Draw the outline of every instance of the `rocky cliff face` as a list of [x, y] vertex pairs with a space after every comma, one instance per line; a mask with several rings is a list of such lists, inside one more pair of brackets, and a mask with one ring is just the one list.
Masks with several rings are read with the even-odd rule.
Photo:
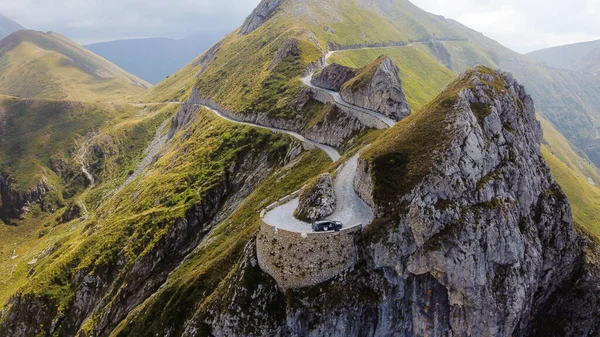
[[344, 111], [334, 104], [327, 104], [324, 109], [319, 119], [309, 123], [302, 132], [305, 137], [316, 142], [329, 145], [335, 148], [342, 150], [353, 144], [355, 138], [367, 130], [372, 129], [362, 121], [348, 111]]
[[393, 119], [398, 121], [404, 118], [410, 114], [411, 110], [402, 87], [402, 82], [399, 69], [389, 57], [382, 57], [372, 64], [359, 71], [359, 74], [351, 80], [343, 85], [340, 93], [343, 99], [347, 102], [361, 107], [379, 112]]
[[357, 70], [349, 67], [342, 66], [338, 64], [331, 64], [326, 67], [321, 71], [314, 75], [311, 81], [314, 85], [330, 90], [337, 91], [339, 92], [344, 84], [349, 81], [356, 76]]
[[[597, 276], [582, 277], [583, 259], [582, 241], [575, 232], [567, 199], [552, 179], [540, 152], [541, 128], [535, 118], [532, 100], [510, 74], [479, 68], [465, 74], [422, 113], [403, 121], [363, 156], [362, 176], [369, 181], [357, 181], [370, 196], [378, 214], [377, 219], [366, 228], [361, 249], [363, 258], [353, 270], [319, 286], [280, 292], [268, 277], [257, 271], [251, 253], [241, 267], [240, 277], [251, 274], [254, 281], [244, 283], [244, 291], [224, 296], [219, 300], [229, 312], [239, 304], [251, 302], [266, 308], [279, 308], [272, 313], [261, 311], [260, 320], [253, 315], [238, 315], [224, 319], [199, 318], [192, 325], [202, 323], [203, 330], [220, 337], [229, 334], [260, 335], [353, 336], [534, 336], [544, 324], [543, 318], [561, 316], [551, 309], [558, 303], [569, 303], [569, 308], [596, 303], [573, 294], [570, 287], [573, 283], [587, 284]], [[414, 139], [421, 139], [421, 131], [436, 137], [429, 149], [415, 148]], [[220, 305], [202, 316], [220, 317]], [[594, 324], [587, 323], [584, 335], [592, 335]], [[572, 310], [570, 314], [561, 313], [562, 317], [575, 317], [583, 312]], [[383, 161], [387, 166], [387, 175], [376, 169]], [[577, 335], [571, 324], [568, 336]]]
[[246, 35], [252, 32], [258, 28], [272, 16], [279, 6], [283, 0], [262, 0], [258, 6], [245, 21], [242, 26], [240, 31], [240, 35]]
[[[26, 191], [16, 191], [10, 186], [12, 185], [10, 177], [0, 174], [0, 218], [7, 220], [17, 218], [24, 212], [27, 205], [43, 201], [45, 196], [51, 190], [48, 183], [44, 178], [34, 187]], [[42, 208], [52, 212], [53, 208], [50, 202], [45, 207], [42, 203]]]
[[382, 56], [371, 64], [362, 69], [355, 69], [337, 64], [331, 64], [315, 74], [311, 80], [312, 85], [329, 90], [339, 92], [343, 100], [353, 105], [381, 113], [397, 121], [401, 120], [410, 114], [411, 110], [403, 90], [400, 71], [389, 57]]
[[324, 219], [335, 211], [336, 203], [336, 199], [333, 187], [333, 180], [330, 174], [327, 173], [320, 176], [314, 181], [310, 182], [307, 186], [304, 187], [300, 195], [299, 205], [295, 212], [295, 217], [301, 220], [309, 222]]
[[[533, 102], [522, 87], [508, 74], [479, 68], [464, 75], [444, 93], [439, 103], [447, 109], [434, 108], [426, 113], [435, 114], [446, 112], [444, 133], [450, 133], [443, 146], [432, 150], [436, 153], [423, 178], [396, 196], [393, 203], [401, 205], [390, 212], [389, 201], [374, 197], [380, 216], [394, 216], [398, 220], [383, 220], [371, 229], [374, 237], [368, 246], [375, 269], [403, 270], [400, 275], [409, 281], [417, 276], [426, 276], [441, 291], [429, 306], [437, 305], [447, 322], [412, 314], [415, 326], [431, 326], [425, 330], [436, 336], [447, 330], [462, 336], [510, 336], [522, 333], [529, 323], [536, 320], [536, 314], [558, 288], [570, 279], [581, 252], [572, 221], [570, 207], [563, 193], [550, 176], [549, 170], [540, 153], [541, 128], [535, 117]], [[373, 170], [375, 189], [384, 184], [401, 184], [410, 174], [400, 172], [400, 177], [390, 177]], [[419, 163], [411, 163], [417, 154], [403, 145], [395, 152], [406, 157], [406, 170]], [[427, 115], [404, 130], [409, 132], [427, 128]]]

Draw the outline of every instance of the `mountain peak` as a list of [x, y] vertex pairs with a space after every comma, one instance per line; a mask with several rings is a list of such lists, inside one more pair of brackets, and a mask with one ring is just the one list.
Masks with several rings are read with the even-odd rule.
[[[480, 175], [479, 179], [483, 178], [488, 165], [498, 166], [498, 162], [509, 156], [509, 144], [515, 146], [513, 150], [538, 160], [540, 152], [541, 128], [535, 117], [535, 111], [532, 100], [523, 87], [508, 73], [480, 66], [466, 72], [444, 90], [436, 99], [416, 113], [403, 120], [385, 136], [381, 138], [363, 155], [372, 162], [374, 183], [363, 183], [375, 186], [374, 194], [365, 196], [365, 200], [381, 201], [382, 212], [394, 211], [386, 207], [395, 200], [410, 198], [410, 192], [420, 184], [432, 172], [447, 171], [458, 164], [458, 169], [472, 177]], [[475, 164], [471, 158], [482, 158], [492, 155], [496, 158], [486, 164], [480, 163]], [[487, 153], [490, 149], [480, 144], [492, 144], [492, 150], [502, 149], [501, 153]], [[464, 155], [464, 161], [455, 162]], [[390, 168], [389, 162], [397, 163]], [[464, 148], [465, 143], [470, 147]], [[446, 156], [445, 162], [441, 159]]]
[[254, 31], [270, 18], [279, 7], [283, 0], [262, 0], [260, 4], [257, 7], [245, 21], [242, 26], [240, 30], [240, 35], [246, 35]]
[[[94, 100], [98, 98], [104, 99], [121, 99], [127, 95], [138, 94], [152, 86], [145, 81], [128, 73], [105, 59], [84, 48], [62, 35], [52, 32], [47, 33], [30, 30], [20, 30], [4, 38], [0, 43], [0, 55], [5, 61], [0, 67], [1, 74], [0, 87], [5, 94], [21, 97], [53, 99]], [[19, 70], [27, 64], [32, 71], [23, 73]]]

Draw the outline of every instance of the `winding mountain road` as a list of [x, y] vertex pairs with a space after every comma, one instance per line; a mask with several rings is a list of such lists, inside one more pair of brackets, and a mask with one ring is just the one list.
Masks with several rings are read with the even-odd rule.
[[[301, 78], [303, 84], [313, 89], [318, 90], [327, 94], [331, 96], [337, 104], [369, 115], [383, 121], [388, 127], [392, 127], [398, 122], [378, 112], [353, 105], [347, 102], [341, 97], [340, 93], [314, 85], [312, 82], [312, 79], [314, 72], [312, 72], [307, 75]], [[351, 50], [360, 50], [358, 49], [340, 49], [342, 50], [330, 51], [325, 55], [325, 64], [328, 65], [329, 64], [329, 60], [334, 53], [341, 52]], [[367, 47], [365, 48], [359, 48], [362, 49], [375, 49], [373, 48]], [[412, 44], [408, 44], [402, 47], [410, 46]], [[392, 48], [390, 47], [380, 47], [383, 48]]]
[[264, 129], [277, 133], [284, 133], [289, 135], [307, 144], [317, 147], [323, 151], [331, 158], [333, 162], [337, 162], [341, 157], [340, 153], [333, 147], [312, 141], [297, 133], [292, 131], [270, 127], [268, 127], [253, 123], [243, 121], [232, 118], [215, 109], [212, 108], [205, 105], [199, 105], [207, 109], [223, 119], [227, 120], [234, 123]]
[[[343, 164], [336, 177], [334, 184], [334, 190], [337, 200], [337, 206], [335, 212], [328, 219], [342, 222], [345, 229], [368, 224], [375, 218], [372, 210], [357, 194], [354, 190], [353, 184], [358, 164], [359, 152]], [[266, 223], [276, 228], [294, 232], [304, 233], [312, 231], [311, 224], [302, 221], [295, 218], [293, 214], [299, 203], [299, 199], [295, 198], [287, 203], [275, 208], [264, 215], [263, 220]]]
[[384, 122], [387, 126], [392, 127], [396, 124], [396, 121], [380, 113], [350, 104], [343, 100], [340, 93], [317, 86], [311, 83], [312, 73], [307, 76], [303, 77], [302, 80], [303, 84], [309, 87], [326, 93], [332, 97], [337, 104], [372, 116]]
[[[360, 153], [358, 153], [344, 163], [341, 169], [338, 173], [334, 182], [334, 190], [337, 200], [337, 206], [333, 215], [329, 218], [343, 223], [345, 229], [368, 224], [374, 219], [373, 211], [358, 195], [354, 189], [354, 181]], [[266, 213], [263, 219], [266, 223], [275, 227], [294, 232], [304, 233], [312, 231], [311, 224], [302, 221], [295, 218], [293, 214], [299, 203], [299, 198], [295, 198], [287, 203], [279, 206]], [[297, 133], [292, 131], [264, 126], [234, 119], [213, 108], [204, 105], [200, 105], [222, 118], [233, 123], [265, 129], [274, 132], [287, 134], [301, 141], [319, 148], [322, 150], [335, 162], [339, 161], [341, 156], [337, 150], [329, 146], [312, 141]]]
[[[374, 218], [374, 214], [370, 206], [363, 201], [354, 190], [354, 184], [360, 151], [344, 163], [336, 176], [334, 183], [334, 190], [337, 201], [336, 211], [329, 218], [330, 220], [341, 221], [346, 229], [369, 224]], [[275, 208], [264, 214], [263, 221], [276, 228], [301, 233], [312, 232], [311, 224], [296, 219], [293, 214], [299, 203], [299, 197]], [[329, 156], [334, 163], [341, 159], [340, 153], [333, 147], [310, 140], [298, 133], [283, 129], [269, 127], [233, 118], [212, 107], [198, 104], [197, 106], [203, 107], [212, 112], [219, 117], [233, 123], [259, 128], [278, 133], [284, 133], [312, 146], [319, 148]], [[353, 105], [343, 100], [339, 93], [316, 86], [311, 83], [313, 73], [302, 78], [302, 82], [309, 87], [323, 92], [331, 96], [337, 104], [367, 114], [380, 120], [390, 127], [395, 125], [396, 121], [380, 113]], [[328, 63], [329, 58], [337, 52], [346, 50], [329, 51], [325, 57], [325, 63]], [[168, 104], [182, 104], [179, 102], [171, 102]], [[369, 47], [360, 49], [375, 49]]]

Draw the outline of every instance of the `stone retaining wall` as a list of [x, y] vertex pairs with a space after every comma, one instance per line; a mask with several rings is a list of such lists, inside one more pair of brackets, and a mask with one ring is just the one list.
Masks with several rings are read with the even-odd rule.
[[257, 238], [257, 257], [261, 269], [271, 275], [283, 290], [317, 285], [332, 278], [353, 266], [358, 260], [358, 241], [362, 232], [362, 226], [357, 226], [337, 232], [317, 233], [299, 233], [278, 229], [263, 222]]

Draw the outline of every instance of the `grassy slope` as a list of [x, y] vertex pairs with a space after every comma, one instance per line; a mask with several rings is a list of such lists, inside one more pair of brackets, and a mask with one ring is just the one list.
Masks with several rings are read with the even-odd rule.
[[538, 116], [542, 123], [546, 142], [542, 147], [543, 153], [545, 158], [550, 165], [553, 176], [566, 193], [573, 209], [573, 214], [575, 222], [589, 232], [596, 236], [600, 236], [600, 172], [591, 164], [579, 156], [571, 147], [566, 138], [562, 135], [545, 119], [541, 116]]
[[44, 33], [32, 31], [19, 31], [0, 41], [0, 92], [7, 95], [32, 98], [80, 100], [85, 101], [95, 101], [128, 100], [144, 92], [150, 85], [146, 82], [124, 71], [113, 64], [62, 36], [54, 33]]
[[[104, 187], [109, 186], [113, 189], [124, 180], [128, 172], [135, 167], [143, 155], [143, 150], [152, 138], [159, 123], [174, 112], [172, 107], [154, 107], [140, 114], [141, 108], [118, 108], [114, 106], [108, 107], [97, 104], [82, 110], [62, 111], [65, 116], [60, 116], [60, 110], [46, 109], [44, 104], [40, 104], [34, 115], [31, 111], [18, 118], [27, 120], [26, 116], [30, 115], [32, 120], [48, 117], [47, 113], [54, 114], [54, 120], [60, 123], [47, 123], [45, 127], [30, 131], [27, 137], [16, 139], [16, 145], [24, 150], [20, 157], [12, 156], [20, 159], [6, 165], [17, 165], [12, 169], [25, 174], [26, 181], [16, 180], [19, 185], [36, 182], [35, 178], [43, 174], [52, 175], [53, 188], [63, 192], [67, 183], [59, 177], [46, 165], [50, 158], [62, 157], [78, 173], [79, 166], [68, 153], [76, 150], [76, 144], [82, 135], [91, 131], [95, 131], [91, 142], [100, 146], [104, 143], [113, 145], [104, 162], [113, 162], [112, 169], [104, 169], [97, 188], [91, 191], [84, 191], [81, 185], [75, 195], [62, 199], [63, 206], [82, 200], [86, 202], [88, 210], [93, 211], [96, 201], [95, 190], [103, 191], [102, 195], [107, 195], [107, 191]], [[4, 275], [0, 280], [0, 304], [4, 302], [16, 289], [26, 284], [26, 277], [36, 265], [35, 262], [66, 237], [77, 237], [80, 232], [73, 232], [79, 224], [79, 219], [69, 224], [59, 224], [56, 218], [61, 215], [65, 208], [61, 207], [53, 214], [43, 213], [38, 205], [32, 205], [22, 221], [17, 221], [17, 226], [8, 226], [0, 223], [0, 275]], [[112, 119], [105, 123], [94, 125], [94, 128], [84, 129], [80, 120], [96, 122], [100, 116], [112, 115]], [[45, 144], [37, 142], [39, 138], [46, 138], [47, 130], [58, 129], [63, 132], [53, 132], [51, 137], [60, 137]], [[0, 152], [3, 158], [7, 158], [8, 147], [2, 146]], [[56, 107], [66, 102], [51, 102], [46, 104]], [[13, 99], [13, 104], [19, 105], [20, 100]], [[27, 167], [27, 162], [32, 162], [31, 166]]]
[[320, 151], [314, 150], [304, 155], [296, 164], [277, 171], [263, 182], [230, 217], [221, 222], [209, 236], [170, 277], [165, 286], [153, 297], [130, 314], [125, 324], [121, 324], [112, 335], [133, 337], [162, 333], [166, 327], [174, 327], [174, 331], [181, 332], [185, 320], [194, 314], [195, 310], [207, 300], [240, 258], [243, 248], [260, 227], [259, 211], [266, 205], [298, 189], [310, 178], [323, 171], [330, 165], [330, 160]]
[[[116, 256], [127, 256], [127, 266], [164, 236], [170, 226], [192, 206], [202, 200], [203, 196], [239, 153], [264, 146], [279, 148], [287, 142], [285, 138], [249, 128], [233, 126], [205, 113], [189, 129], [189, 138], [170, 145], [168, 152], [147, 176], [141, 178], [117, 195], [109, 196], [86, 224], [71, 224], [56, 232], [61, 241], [51, 245], [55, 250], [40, 261], [36, 270], [40, 270], [22, 290], [29, 292], [48, 295], [67, 307], [73, 294], [69, 286], [72, 274], [79, 270], [91, 271], [114, 267]], [[311, 27], [323, 48], [327, 42], [345, 44], [419, 39], [425, 36], [443, 36], [444, 20], [424, 15], [404, 1], [392, 1], [393, 10], [378, 13], [360, 8], [346, 1], [336, 0], [319, 7], [312, 6], [310, 1], [286, 1], [286, 10], [276, 15], [274, 19], [249, 36], [241, 37], [234, 33], [225, 39], [214, 60], [200, 78], [196, 76], [204, 64], [191, 64], [163, 83], [143, 99], [147, 101], [180, 100], [186, 98], [194, 84], [198, 84], [202, 93], [239, 112], [256, 108], [259, 100], [271, 102], [272, 113], [286, 116], [285, 104], [299, 88], [298, 75], [307, 64], [321, 56], [304, 29]], [[164, 327], [174, 325], [181, 329], [184, 317], [181, 313], [191, 314], [218, 285], [236, 261], [244, 245], [254, 233], [258, 225], [257, 211], [269, 202], [298, 188], [308, 179], [328, 168], [330, 161], [320, 152], [314, 151], [304, 155], [296, 166], [280, 170], [261, 184], [233, 215], [221, 223], [174, 274], [164, 288], [132, 313], [127, 323], [120, 326], [115, 335], [128, 336], [164, 333]], [[420, 165], [409, 171], [412, 175], [421, 174], [428, 161], [434, 160], [436, 145], [442, 135], [431, 135], [431, 126], [443, 123], [444, 114], [435, 114], [430, 111], [442, 111], [449, 103], [442, 100], [426, 104], [456, 75], [439, 65], [424, 46], [416, 45], [412, 47], [338, 53], [333, 60], [357, 67], [366, 65], [384, 53], [390, 55], [401, 69], [408, 97], [414, 109], [423, 108], [376, 141], [386, 153], [366, 153], [379, 156], [400, 151], [389, 144], [397, 144], [423, 158], [411, 163]], [[269, 69], [269, 65], [278, 48], [290, 37], [300, 40], [300, 52], [284, 62], [279, 69]], [[474, 46], [456, 43], [456, 48], [468, 49], [470, 56], [464, 62], [464, 66], [474, 60], [493, 62], [493, 57]], [[24, 277], [31, 268], [22, 264], [28, 257], [20, 261], [21, 275], [10, 280], [16, 285], [0, 294], [0, 299], [4, 299], [25, 281]], [[31, 239], [31, 245], [40, 250], [48, 244]], [[406, 174], [401, 164], [390, 173]], [[402, 130], [416, 127], [419, 131], [410, 135]], [[381, 164], [404, 159], [391, 156]], [[115, 186], [115, 182], [107, 178], [103, 185]], [[95, 319], [88, 321], [85, 329], [92, 329]], [[38, 229], [32, 229], [28, 235], [34, 236]], [[83, 231], [87, 223], [93, 231]], [[1, 249], [5, 253], [11, 249], [6, 245]], [[380, 19], [385, 15], [396, 20]], [[268, 100], [280, 97], [283, 101]], [[406, 15], [415, 16], [410, 21]]]
[[[245, 102], [253, 102], [268, 90], [263, 84], [277, 76], [272, 74], [268, 67], [277, 50], [286, 39], [294, 37], [302, 41], [300, 63], [304, 66], [317, 60], [322, 54], [310, 41], [316, 38], [321, 49], [325, 50], [328, 43], [346, 45], [368, 43], [405, 42], [433, 37], [446, 38], [463, 38], [458, 34], [444, 28], [443, 20], [419, 10], [407, 1], [395, 0], [384, 10], [370, 10], [348, 0], [335, 0], [317, 4], [311, 1], [302, 0], [298, 1], [285, 1], [281, 10], [258, 30], [246, 36], [238, 36], [238, 30], [232, 33], [222, 40], [214, 61], [202, 75], [197, 76], [205, 64], [202, 55], [174, 75], [158, 85], [140, 99], [147, 102], [154, 100], [162, 101], [187, 99], [196, 81], [205, 95], [215, 99], [236, 111], [244, 111]], [[287, 68], [284, 75], [297, 78], [304, 69], [300, 66]], [[299, 81], [291, 82], [285, 84], [290, 90], [288, 97], [300, 85]], [[360, 60], [363, 66], [377, 59], [378, 54], [370, 60]]]
[[157, 106], [140, 114], [142, 108], [126, 105], [95, 103], [84, 103], [65, 101], [28, 100], [6, 97], [0, 101], [0, 105], [5, 114], [0, 141], [0, 172], [10, 175], [14, 180], [14, 190], [25, 190], [35, 186], [43, 174], [53, 182], [59, 179], [53, 170], [55, 162], [60, 161], [75, 165], [75, 155], [80, 141], [102, 129], [109, 130], [113, 133], [126, 129], [132, 130], [143, 122], [155, 117], [157, 113]]
[[[137, 258], [145, 253], [167, 234], [172, 227], [193, 206], [199, 204], [211, 189], [219, 185], [232, 163], [250, 152], [266, 152], [274, 160], [280, 160], [290, 142], [289, 137], [247, 127], [238, 126], [221, 120], [208, 111], [202, 111], [202, 116], [187, 129], [189, 137], [176, 136], [177, 141], [170, 145], [169, 149], [148, 174], [131, 183], [121, 192], [107, 199], [88, 221], [81, 224], [75, 222], [66, 226], [74, 228], [60, 241], [54, 245], [51, 253], [36, 266], [36, 270], [44, 270], [29, 281], [23, 290], [41, 295], [48, 295], [63, 308], [69, 306], [73, 291], [68, 287], [73, 274], [78, 271], [105, 273], [107, 269], [114, 270], [117, 258], [126, 257], [125, 271], [131, 267]], [[306, 155], [300, 163], [278, 172], [257, 190], [231, 218], [221, 224], [217, 230], [212, 232], [210, 243], [198, 258], [187, 259], [197, 267], [183, 269], [177, 278], [192, 279], [200, 276], [200, 282], [213, 282], [202, 277], [206, 272], [219, 273], [226, 271], [226, 262], [236, 261], [230, 254], [239, 254], [239, 248], [244, 245], [256, 229], [258, 210], [274, 200], [298, 188], [309, 178], [329, 165], [329, 159], [317, 149]], [[93, 319], [88, 322], [88, 328], [94, 324]], [[21, 280], [17, 278], [13, 282], [18, 285]], [[176, 282], [177, 288], [186, 285]], [[6, 293], [1, 293], [0, 298], [5, 298]]]
[[600, 40], [598, 41], [593, 41], [549, 48], [532, 52], [527, 55], [543, 62], [553, 67], [592, 72], [596, 72], [600, 71], [600, 62], [596, 64], [585, 64], [600, 52]]

